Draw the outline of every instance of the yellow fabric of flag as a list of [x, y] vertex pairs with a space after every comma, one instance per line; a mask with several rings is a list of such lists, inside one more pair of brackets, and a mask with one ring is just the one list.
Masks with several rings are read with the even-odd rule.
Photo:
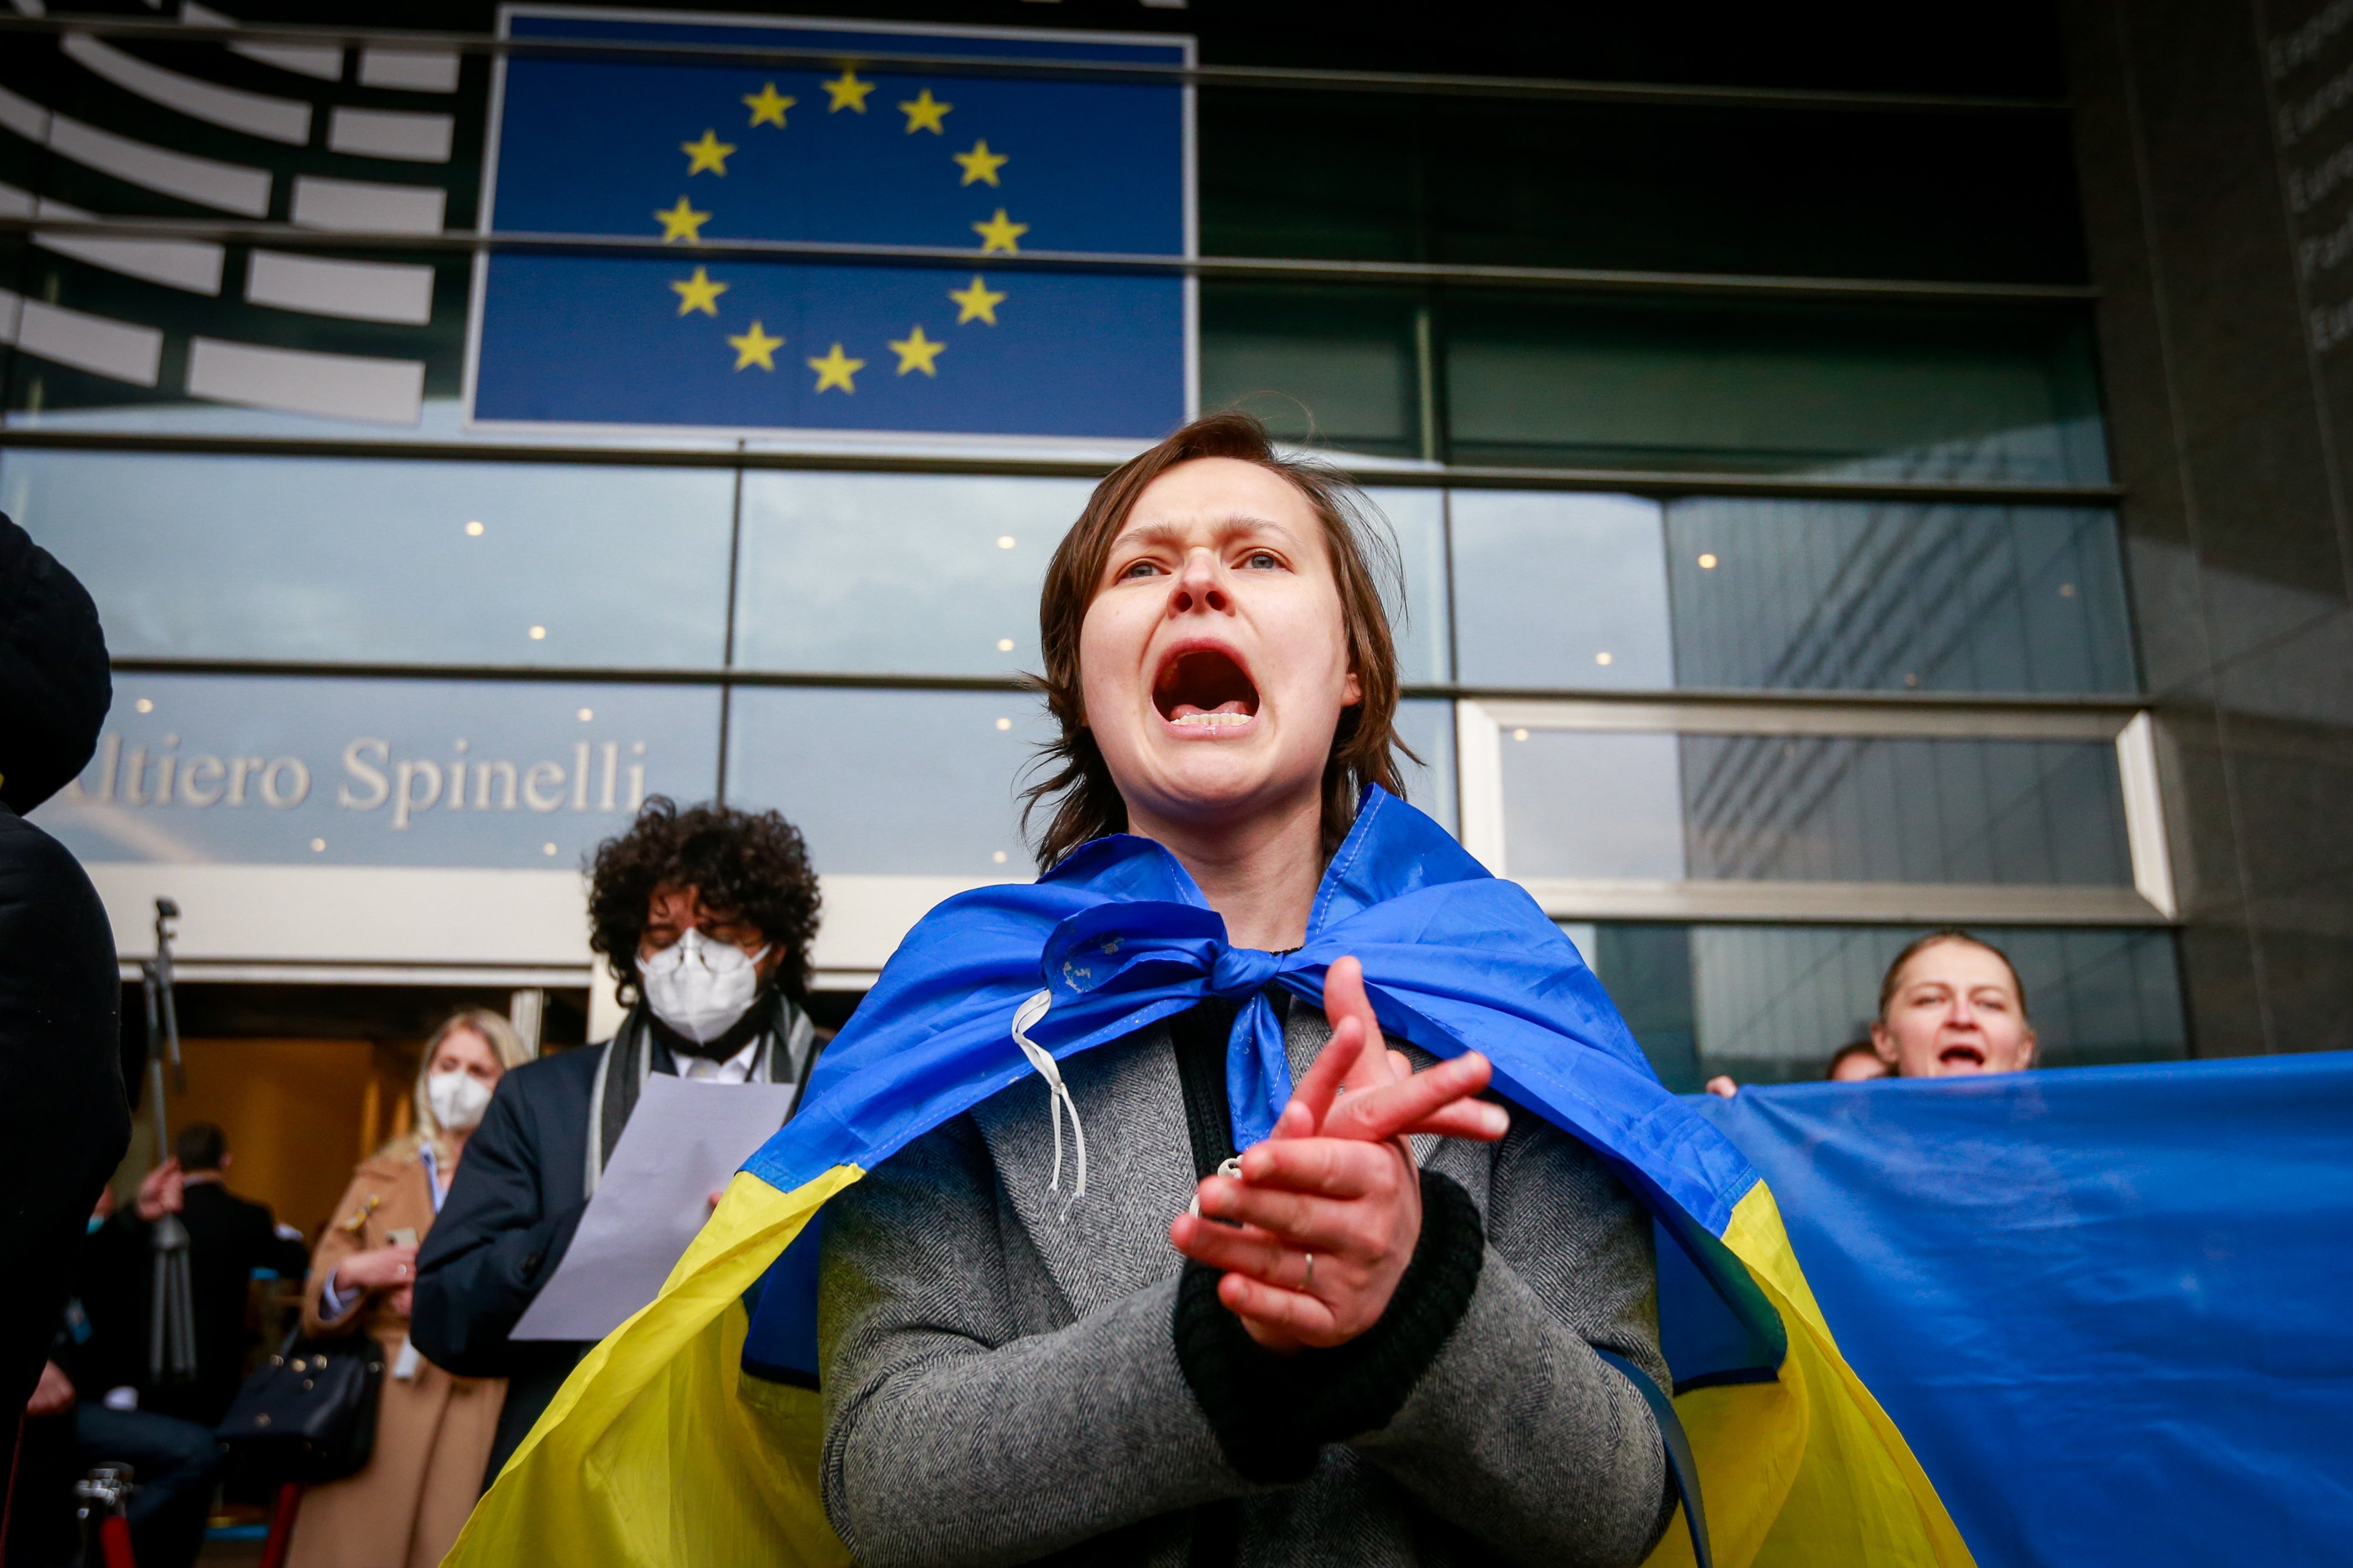
[[[823, 1414], [818, 1394], [742, 1375], [745, 1318], [737, 1302], [823, 1205], [863, 1173], [842, 1164], [787, 1194], [741, 1173], [658, 1297], [585, 1357], [472, 1515], [444, 1568], [500, 1568], [550, 1562], [574, 1568], [836, 1568], [849, 1559], [824, 1514], [819, 1471]], [[1741, 1202], [1723, 1239], [1783, 1314], [1790, 1347], [1777, 1382], [1702, 1388], [1675, 1399], [1697, 1458], [1715, 1561], [1723, 1568], [1969, 1568], [1973, 1559], [1900, 1433], [1841, 1356], [1793, 1254], [1771, 1193], [1760, 1183]], [[1692, 1564], [1690, 1539], [1678, 1522], [1651, 1555], [1656, 1568]]]

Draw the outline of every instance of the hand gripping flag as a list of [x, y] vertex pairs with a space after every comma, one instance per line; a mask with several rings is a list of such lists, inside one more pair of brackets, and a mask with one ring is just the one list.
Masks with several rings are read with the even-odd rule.
[[[815, 1384], [816, 1233], [808, 1225], [828, 1200], [912, 1140], [1028, 1077], [1044, 1077], [1060, 1139], [1054, 1063], [1218, 995], [1242, 1001], [1229, 1050], [1229, 1079], [1238, 1146], [1265, 1137], [1292, 1088], [1267, 984], [1318, 1003], [1328, 964], [1356, 955], [1384, 1029], [1442, 1058], [1477, 1047], [1494, 1062], [1493, 1089], [1599, 1150], [1651, 1207], [1659, 1226], [1662, 1335], [1700, 1471], [1716, 1561], [1725, 1564], [1968, 1564], [1969, 1554], [1904, 1439], [1841, 1356], [1792, 1253], [1771, 1193], [1732, 1143], [1660, 1084], [1596, 979], [1525, 892], [1488, 874], [1428, 817], [1373, 787], [1318, 889], [1303, 947], [1282, 956], [1233, 946], [1182, 867], [1159, 845], [1124, 835], [1094, 841], [1032, 885], [987, 888], [950, 900], [916, 926], [815, 1073], [803, 1110], [745, 1165], [658, 1298], [586, 1356], [476, 1510], [448, 1563], [464, 1568], [532, 1561], [619, 1565], [816, 1564], [847, 1560], [823, 1513], [818, 1464], [822, 1416]], [[1074, 1129], [1062, 1172], [1071, 1189], [1117, 1173], [1082, 1171], [1082, 1133]], [[1690, 1563], [1688, 1537], [1670, 1531], [1652, 1561]], [[765, 1276], [755, 1321], [737, 1304]]]

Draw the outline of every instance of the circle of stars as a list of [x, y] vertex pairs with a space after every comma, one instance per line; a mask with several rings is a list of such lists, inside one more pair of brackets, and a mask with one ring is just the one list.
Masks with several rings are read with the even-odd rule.
[[[732, 285], [711, 278], [705, 266], [697, 266], [691, 277], [670, 280], [668, 286], [678, 297], [677, 316], [720, 316], [719, 300]], [[754, 368], [774, 374], [776, 352], [786, 342], [754, 318], [744, 333], [725, 335], [737, 374]], [[916, 373], [936, 381], [938, 358], [950, 346], [945, 340], [932, 339], [917, 322], [904, 339], [890, 340], [899, 377]], [[976, 139], [968, 150], [949, 153], [949, 160], [961, 171], [960, 188], [980, 184], [997, 190], [1012, 155], [991, 149], [986, 139]], [[946, 292], [957, 309], [955, 325], [997, 325], [997, 308], [1008, 298], [976, 272], [967, 286]], [[823, 356], [807, 356], [803, 362], [816, 374], [815, 392], [837, 390], [854, 396], [856, 374], [868, 365], [836, 341]], [[744, 131], [788, 130], [787, 113], [801, 102], [769, 81], [739, 100], [749, 112]], [[946, 137], [946, 118], [955, 108], [924, 85], [914, 98], [895, 103], [905, 121], [903, 134]], [[740, 150], [739, 144], [720, 141], [717, 127], [706, 127], [698, 139], [678, 143], [688, 161], [684, 180], [702, 174], [725, 179], [727, 159]], [[826, 112], [866, 114], [877, 83], [859, 78], [855, 67], [844, 64], [837, 77], [818, 82], [827, 95]], [[664, 244], [697, 245], [712, 212], [699, 209], [681, 193], [672, 207], [653, 212]], [[998, 205], [988, 219], [971, 223], [981, 254], [1019, 254], [1019, 239], [1030, 230]]]

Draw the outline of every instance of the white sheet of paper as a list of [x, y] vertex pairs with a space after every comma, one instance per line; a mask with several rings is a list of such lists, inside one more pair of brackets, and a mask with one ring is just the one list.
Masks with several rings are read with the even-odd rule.
[[512, 1332], [515, 1340], [598, 1341], [652, 1300], [710, 1213], [709, 1194], [724, 1187], [737, 1168], [785, 1122], [796, 1088], [791, 1084], [711, 1085], [656, 1073], [649, 1077], [566, 1253]]

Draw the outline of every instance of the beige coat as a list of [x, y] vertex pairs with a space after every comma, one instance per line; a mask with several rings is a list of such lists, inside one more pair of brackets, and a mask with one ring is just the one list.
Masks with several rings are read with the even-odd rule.
[[322, 1288], [339, 1264], [354, 1253], [391, 1244], [391, 1232], [409, 1228], [421, 1242], [433, 1220], [427, 1167], [417, 1156], [380, 1154], [360, 1164], [314, 1257], [305, 1289], [304, 1332], [320, 1337], [363, 1331], [375, 1337], [387, 1356], [375, 1447], [368, 1466], [352, 1478], [310, 1489], [303, 1495], [292, 1538], [289, 1568], [432, 1568], [450, 1548], [479, 1495], [504, 1394], [504, 1381], [459, 1378], [421, 1359], [409, 1380], [392, 1376], [407, 1333], [406, 1320], [392, 1309], [390, 1292], [371, 1292], [333, 1322], [321, 1317]]

